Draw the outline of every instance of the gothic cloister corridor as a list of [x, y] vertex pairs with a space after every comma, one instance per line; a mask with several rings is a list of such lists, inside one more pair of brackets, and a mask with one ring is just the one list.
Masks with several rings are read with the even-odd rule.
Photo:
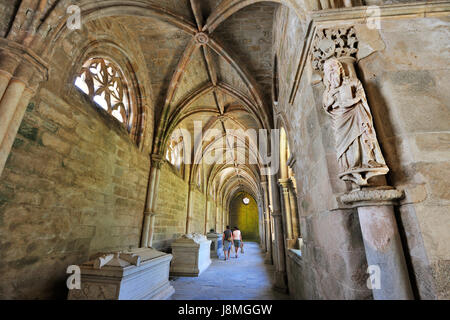
[[[0, 300], [169, 300], [198, 299], [325, 300], [450, 300], [450, 86], [450, 0], [4, 0], [0, 0]], [[220, 261], [214, 257], [216, 246], [238, 242], [240, 231], [248, 251], [237, 260]]]
[[245, 249], [244, 254], [238, 254], [238, 259], [234, 258], [234, 253], [231, 254], [231, 260], [224, 261], [223, 252], [219, 258], [213, 257], [211, 266], [197, 278], [181, 277], [175, 277], [171, 282], [176, 291], [170, 299], [177, 300], [281, 300], [289, 299], [289, 295], [275, 291], [272, 286], [273, 266], [264, 264], [264, 257], [258, 244], [254, 242], [245, 242]]

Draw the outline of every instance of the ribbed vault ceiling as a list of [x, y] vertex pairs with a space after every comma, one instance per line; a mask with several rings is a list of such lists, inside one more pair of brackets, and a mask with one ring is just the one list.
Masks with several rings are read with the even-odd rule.
[[262, 2], [242, 7], [223, 21], [216, 21], [211, 29], [208, 24], [208, 20], [222, 12], [228, 12], [227, 1], [211, 0], [158, 1], [158, 6], [167, 11], [170, 17], [177, 16], [179, 21], [189, 27], [184, 29], [168, 20], [153, 17], [117, 16], [113, 18], [136, 35], [144, 52], [153, 92], [158, 107], [155, 124], [156, 144], [153, 151], [163, 154], [172, 135], [179, 129], [187, 129], [194, 138], [194, 121], [201, 121], [203, 126], [204, 142], [195, 149], [193, 142], [190, 150], [193, 160], [201, 159], [206, 155], [211, 158], [229, 147], [234, 148], [234, 154], [227, 157], [221, 163], [194, 165], [190, 167], [190, 180], [195, 180], [198, 170], [204, 170], [208, 190], [212, 188], [225, 200], [240, 190], [248, 191], [256, 197], [259, 189], [259, 165], [252, 163], [237, 163], [237, 157], [245, 155], [247, 159], [250, 153], [256, 151], [257, 141], [242, 141], [240, 148], [235, 146], [238, 140], [218, 141], [205, 133], [209, 129], [215, 129], [214, 133], [224, 135], [227, 130], [240, 130], [269, 128], [272, 122], [270, 113], [272, 70], [272, 37], [273, 19], [278, 3]]

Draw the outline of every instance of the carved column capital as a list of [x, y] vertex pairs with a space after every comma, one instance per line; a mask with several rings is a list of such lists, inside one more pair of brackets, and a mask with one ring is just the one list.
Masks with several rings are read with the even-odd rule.
[[146, 216], [153, 217], [158, 215], [158, 213], [150, 211], [144, 211], [144, 215]]
[[290, 179], [286, 178], [287, 179], [279, 179], [278, 181], [278, 185], [281, 187], [283, 192], [289, 192], [290, 185], [291, 183]]
[[18, 43], [4, 38], [0, 38], [0, 70], [17, 80], [22, 81], [26, 84], [26, 86], [34, 91], [42, 81], [46, 81], [48, 78], [48, 63], [31, 50]]
[[162, 156], [158, 154], [152, 154], [151, 157], [151, 162], [152, 166], [158, 168], [156, 169], [160, 169], [162, 164], [163, 160]]
[[340, 199], [344, 204], [349, 204], [353, 207], [373, 206], [392, 205], [396, 203], [396, 201], [404, 197], [404, 192], [400, 190], [390, 187], [381, 187], [377, 188], [366, 188], [352, 191], [341, 196]]

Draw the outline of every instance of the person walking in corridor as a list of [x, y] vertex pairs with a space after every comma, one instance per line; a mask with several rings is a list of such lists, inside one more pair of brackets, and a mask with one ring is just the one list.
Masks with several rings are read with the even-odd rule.
[[232, 231], [228, 225], [223, 233], [223, 248], [224, 252], [225, 260], [227, 260], [227, 252], [228, 254], [228, 261], [230, 258], [230, 254], [233, 237]]
[[235, 226], [232, 235], [233, 235], [233, 239], [235, 250], [235, 258], [239, 257], [238, 256], [238, 251], [241, 246], [242, 239], [242, 235], [241, 232], [237, 226]]

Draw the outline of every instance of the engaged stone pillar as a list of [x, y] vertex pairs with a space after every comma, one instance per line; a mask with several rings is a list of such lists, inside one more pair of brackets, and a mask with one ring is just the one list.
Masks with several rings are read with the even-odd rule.
[[206, 194], [205, 210], [205, 214], [204, 229], [204, 234], [206, 235], [208, 231], [207, 227], [208, 225], [209, 205], [208, 194]]
[[47, 79], [48, 68], [46, 63], [31, 51], [19, 44], [6, 39], [0, 39], [0, 119], [1, 123], [0, 128], [0, 176], [3, 170], [16, 136], [19, 127], [25, 112], [27, 105], [41, 82]]
[[193, 206], [194, 206], [193, 199], [193, 193], [195, 186], [195, 182], [190, 182], [189, 186], [188, 205], [187, 211], [186, 226], [186, 234], [190, 234], [192, 229], [191, 222], [192, 218]]
[[394, 213], [393, 202], [399, 199], [403, 196], [402, 192], [389, 187], [384, 187], [380, 188], [366, 188], [361, 190], [357, 190], [341, 196], [341, 200], [357, 208], [364, 242], [366, 256], [369, 268], [373, 273], [371, 277], [373, 297], [377, 300], [395, 299], [399, 300], [414, 299], [413, 295], [407, 269], [401, 242]]
[[261, 181], [261, 185], [263, 190], [264, 208], [264, 216], [265, 228], [266, 234], [265, 232], [266, 242], [266, 248], [267, 250], [265, 258], [265, 264], [273, 264], [272, 253], [272, 241], [271, 232], [272, 232], [270, 216], [268, 197], [268, 182], [266, 181]]
[[258, 210], [259, 222], [260, 246], [263, 252], [265, 252], [267, 251], [265, 238], [266, 240], [265, 227], [264, 216], [264, 212], [262, 204], [262, 198], [260, 195], [258, 198]]
[[277, 180], [275, 175], [270, 175], [270, 183], [269, 190], [271, 191], [270, 196], [272, 207], [273, 209], [272, 216], [274, 220], [275, 235], [276, 257], [276, 261], [275, 265], [276, 267], [274, 283], [274, 289], [283, 292], [287, 292], [287, 280], [285, 258], [284, 236], [283, 231], [283, 225], [282, 216], [280, 208], [280, 198], [276, 181]]
[[285, 232], [286, 240], [285, 238], [287, 248], [293, 248], [297, 240], [293, 238], [293, 231], [291, 213], [290, 190], [290, 179], [279, 179], [278, 181], [282, 198], [282, 215], [285, 222]]
[[221, 229], [218, 228], [220, 227], [219, 224], [219, 220], [220, 208], [218, 203], [217, 203], [215, 218], [215, 222], [214, 227], [216, 232], [217, 232]]
[[160, 175], [160, 169], [162, 162], [162, 157], [158, 155], [151, 155], [151, 164], [150, 175], [147, 193], [147, 198], [146, 205], [144, 213], [144, 223], [141, 244], [142, 247], [151, 247], [152, 245], [155, 218], [156, 214], [155, 212], [157, 195], [158, 195], [158, 191]]
[[293, 238], [296, 242], [299, 237], [301, 237], [300, 232], [300, 220], [298, 214], [297, 197], [297, 193], [295, 184], [295, 180], [291, 177], [290, 179], [289, 177], [289, 197], [290, 201], [292, 224], [293, 234]]

